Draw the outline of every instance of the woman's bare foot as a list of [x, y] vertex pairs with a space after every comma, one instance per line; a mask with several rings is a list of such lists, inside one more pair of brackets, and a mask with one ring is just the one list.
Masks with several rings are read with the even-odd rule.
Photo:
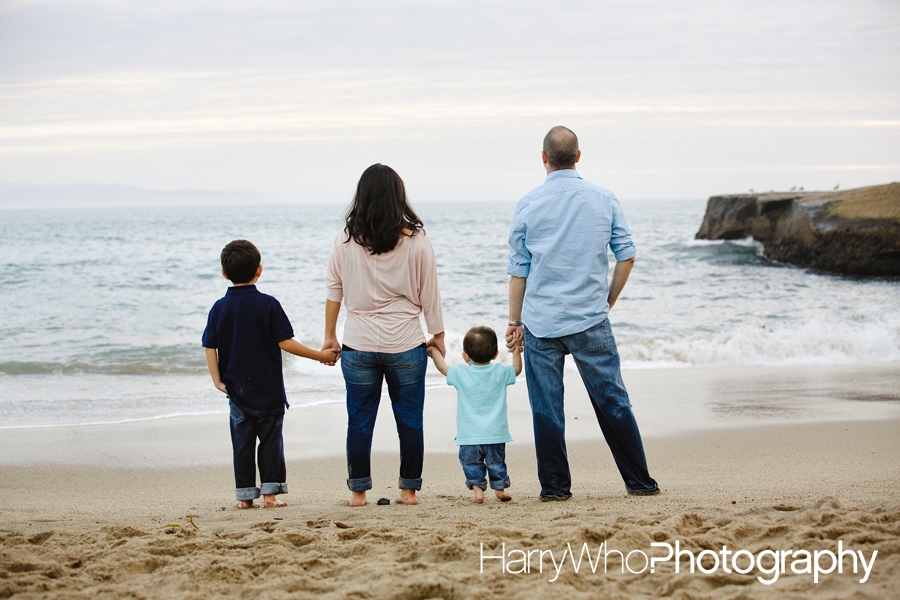
[[396, 502], [400, 504], [413, 505], [417, 505], [418, 501], [416, 497], [416, 490], [410, 489], [402, 488], [400, 492], [400, 498]]
[[484, 499], [484, 490], [477, 486], [473, 486], [474, 496], [471, 502], [478, 503], [483, 503]]
[[249, 500], [245, 501], [239, 501], [237, 505], [237, 508], [242, 509], [248, 509], [253, 508], [253, 500]]
[[359, 492], [353, 491], [351, 499], [349, 502], [349, 506], [354, 507], [358, 507], [363, 506], [367, 504], [365, 491]]
[[495, 490], [496, 497], [502, 502], [507, 502], [512, 500], [512, 497], [505, 493], [505, 490]]
[[264, 503], [264, 508], [274, 508], [288, 506], [285, 502], [278, 500], [274, 494], [270, 495], [263, 495]]

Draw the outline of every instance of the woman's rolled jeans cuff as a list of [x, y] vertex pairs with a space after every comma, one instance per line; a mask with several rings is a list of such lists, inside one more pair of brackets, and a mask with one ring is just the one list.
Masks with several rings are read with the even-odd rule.
[[400, 477], [398, 483], [399, 489], [409, 489], [417, 491], [421, 490], [422, 484], [422, 478], [410, 479]]
[[366, 478], [352, 479], [347, 478], [347, 485], [350, 491], [355, 492], [362, 492], [370, 490], [373, 486], [371, 477], [364, 477]]
[[[355, 492], [362, 492], [370, 490], [373, 486], [371, 477], [365, 477], [367, 478], [351, 479], [347, 479], [347, 484], [350, 491]], [[421, 490], [422, 482], [422, 478], [412, 479], [399, 478], [398, 485], [400, 489], [410, 489], [418, 491]]]
[[237, 501], [249, 501], [258, 498], [262, 495], [275, 495], [288, 493], [288, 488], [286, 483], [264, 483], [259, 487], [238, 488], [235, 490]]

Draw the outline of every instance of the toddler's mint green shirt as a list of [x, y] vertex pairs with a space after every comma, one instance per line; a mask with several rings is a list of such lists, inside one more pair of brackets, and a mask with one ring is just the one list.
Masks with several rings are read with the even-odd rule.
[[506, 387], [515, 383], [516, 376], [514, 367], [493, 363], [485, 366], [467, 365], [448, 367], [447, 383], [457, 389], [457, 445], [476, 445], [502, 443], [512, 441], [508, 428]]

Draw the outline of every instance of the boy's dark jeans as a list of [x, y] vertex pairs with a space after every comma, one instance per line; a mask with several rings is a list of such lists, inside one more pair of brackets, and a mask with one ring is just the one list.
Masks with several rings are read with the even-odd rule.
[[[275, 417], [256, 417], [246, 413], [233, 402], [229, 400], [230, 412], [230, 425], [232, 442], [236, 491], [236, 498], [240, 501], [250, 501], [262, 495], [287, 493], [286, 474], [282, 434], [283, 414]], [[255, 454], [258, 458], [261, 486], [256, 488], [256, 465]], [[259, 442], [258, 450], [256, 446], [257, 438]]]

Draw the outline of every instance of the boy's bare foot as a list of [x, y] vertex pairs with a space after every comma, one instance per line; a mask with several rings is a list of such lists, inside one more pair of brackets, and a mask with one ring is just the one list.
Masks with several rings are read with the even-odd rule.
[[400, 498], [397, 499], [396, 503], [400, 504], [411, 505], [417, 505], [418, 501], [416, 497], [416, 490], [410, 489], [402, 488], [400, 492]]
[[358, 507], [363, 506], [367, 504], [365, 491], [359, 492], [353, 491], [351, 499], [349, 502], [349, 506], [354, 507]]
[[508, 502], [512, 500], [512, 497], [505, 493], [505, 490], [495, 490], [496, 497], [502, 502]]
[[263, 503], [264, 508], [274, 508], [288, 506], [285, 502], [278, 500], [274, 494], [270, 495], [264, 495], [264, 505]]
[[472, 500], [475, 503], [483, 503], [484, 499], [484, 490], [477, 486], [473, 486], [474, 496]]
[[238, 510], [239, 509], [248, 509], [253, 508], [253, 500], [249, 500], [247, 501], [239, 501], [237, 505]]

